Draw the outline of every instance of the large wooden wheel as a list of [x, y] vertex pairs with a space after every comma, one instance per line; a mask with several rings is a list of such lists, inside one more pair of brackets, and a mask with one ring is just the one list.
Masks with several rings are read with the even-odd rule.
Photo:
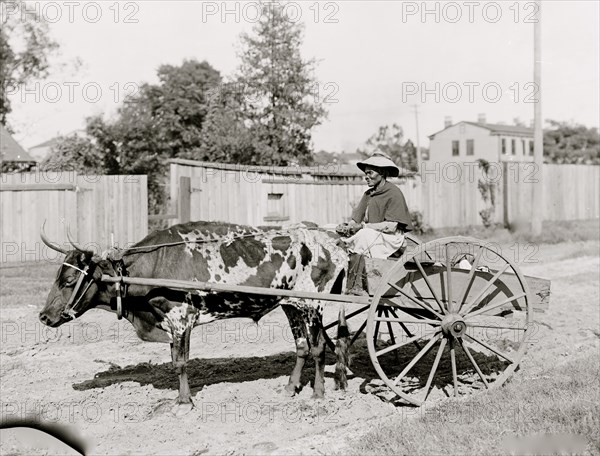
[[[461, 237], [448, 237], [421, 245], [403, 255], [384, 277], [372, 300], [367, 321], [367, 344], [371, 360], [382, 381], [395, 393], [410, 404], [421, 405], [426, 401], [467, 394], [479, 390], [501, 386], [521, 362], [533, 327], [533, 306], [527, 283], [516, 265], [503, 255], [498, 246], [474, 239]], [[380, 329], [383, 325], [388, 329], [384, 335]]]

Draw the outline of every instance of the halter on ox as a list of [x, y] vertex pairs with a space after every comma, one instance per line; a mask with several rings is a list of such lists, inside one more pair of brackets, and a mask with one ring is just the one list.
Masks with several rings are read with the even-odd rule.
[[[150, 234], [136, 245], [121, 252], [120, 259], [98, 257], [75, 242], [67, 228], [67, 238], [75, 250], [65, 251], [46, 237], [42, 224], [41, 239], [48, 247], [66, 255], [45, 307], [40, 314], [42, 323], [55, 327], [78, 317], [93, 307], [116, 312], [119, 319], [124, 315], [135, 327], [142, 340], [171, 342], [174, 367], [180, 376], [180, 393], [178, 402], [191, 404], [191, 400], [185, 367], [189, 354], [189, 336], [194, 326], [223, 318], [248, 317], [257, 320], [280, 304], [288, 318], [296, 342], [297, 361], [285, 391], [294, 395], [301, 386], [300, 375], [305, 360], [310, 354], [316, 362], [315, 397], [322, 397], [324, 377], [324, 346], [327, 341], [332, 346], [322, 326], [322, 305], [311, 306], [301, 299], [256, 295], [249, 297], [236, 292], [186, 293], [168, 289], [132, 285], [128, 291], [122, 283], [124, 276], [149, 277], [148, 271], [159, 271], [152, 277], [161, 278], [167, 277], [189, 280], [203, 280], [191, 276], [199, 271], [213, 274], [218, 282], [221, 274], [232, 273], [224, 283], [240, 284], [258, 282], [270, 289], [328, 292], [334, 288], [341, 290], [346, 265], [340, 259], [344, 248], [325, 243], [327, 235], [306, 229], [288, 230], [284, 233], [234, 225], [197, 222], [177, 226]], [[344, 341], [338, 337], [338, 358], [336, 386], [346, 388], [345, 369], [347, 362]], [[112, 284], [102, 280], [103, 274], [113, 277]], [[267, 246], [273, 249], [268, 256]]]

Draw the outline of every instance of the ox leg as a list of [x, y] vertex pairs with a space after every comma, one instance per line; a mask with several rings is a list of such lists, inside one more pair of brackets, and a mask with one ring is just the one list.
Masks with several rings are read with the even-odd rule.
[[310, 334], [311, 338], [310, 341], [311, 347], [310, 349], [312, 357], [315, 363], [315, 373], [314, 388], [312, 398], [315, 399], [323, 399], [325, 390], [324, 381], [325, 353], [325, 343], [324, 330], [320, 320], [313, 319], [310, 326]]
[[175, 370], [179, 377], [179, 396], [177, 402], [179, 404], [188, 404], [193, 408], [186, 367], [189, 358], [191, 327], [189, 326], [180, 334], [173, 334], [173, 341], [171, 345], [172, 362]]
[[305, 324], [300, 311], [294, 307], [289, 305], [281, 305], [289, 321], [291, 329], [296, 345], [296, 361], [287, 386], [285, 387], [285, 391], [288, 395], [292, 396], [301, 390], [301, 376], [302, 370], [309, 353], [308, 337]]

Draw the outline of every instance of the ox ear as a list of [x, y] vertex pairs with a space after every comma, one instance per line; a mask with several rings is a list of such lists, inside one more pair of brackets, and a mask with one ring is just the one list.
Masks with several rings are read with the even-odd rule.
[[98, 256], [93, 256], [92, 260], [95, 265], [94, 270], [94, 278], [97, 280], [101, 280], [102, 275], [105, 274], [112, 276], [117, 275], [113, 264], [110, 260], [104, 259]]
[[88, 265], [90, 261], [92, 258], [92, 254], [87, 252], [86, 253], [80, 252], [78, 255], [78, 260], [81, 266], [82, 265]]

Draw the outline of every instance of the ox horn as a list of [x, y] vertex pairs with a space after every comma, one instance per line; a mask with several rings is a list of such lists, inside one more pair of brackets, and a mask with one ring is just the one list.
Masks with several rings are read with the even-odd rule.
[[66, 255], [68, 251], [60, 247], [56, 244], [49, 240], [45, 233], [45, 226], [46, 220], [44, 220], [40, 232], [40, 237], [44, 244], [53, 250]]
[[94, 251], [87, 249], [84, 248], [77, 244], [72, 238], [70, 230], [70, 224], [67, 224], [66, 235], [67, 233], [67, 238], [68, 240], [75, 249], [83, 253], [90, 254], [94, 254]]

